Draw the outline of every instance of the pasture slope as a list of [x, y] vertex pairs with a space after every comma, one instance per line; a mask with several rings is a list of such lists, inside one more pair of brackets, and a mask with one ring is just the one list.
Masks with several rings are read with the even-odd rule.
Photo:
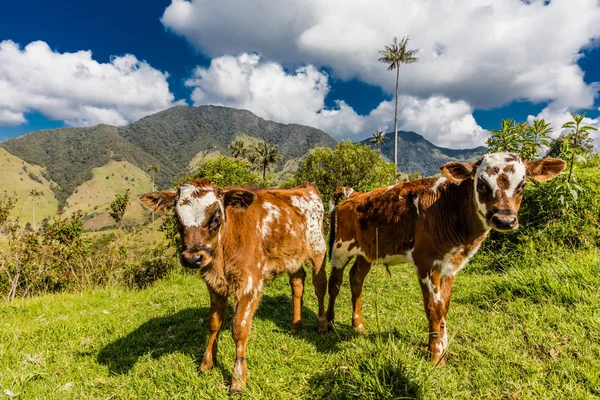
[[[255, 318], [248, 348], [249, 385], [243, 399], [437, 398], [582, 399], [600, 397], [600, 255], [598, 251], [562, 253], [560, 249], [553, 254], [532, 254], [502, 273], [486, 272], [479, 257], [457, 277], [449, 319], [450, 353], [446, 368], [435, 368], [426, 360], [427, 332], [420, 291], [411, 266], [393, 267], [391, 279], [380, 266], [367, 277], [364, 302], [367, 334], [357, 336], [350, 326], [349, 286], [345, 281], [338, 305], [336, 329], [324, 335], [316, 333], [316, 302], [309, 277], [306, 288], [303, 332], [297, 336], [290, 336], [291, 304], [287, 278], [282, 277], [266, 286], [264, 298]], [[227, 398], [234, 350], [229, 320], [231, 309], [220, 342], [219, 364], [214, 370], [200, 376], [196, 371], [206, 343], [209, 300], [206, 288], [199, 276], [178, 272], [144, 290], [130, 291], [103, 289], [77, 294], [48, 295], [0, 305], [0, 395], [18, 398], [152, 398], [180, 398], [184, 399]]]

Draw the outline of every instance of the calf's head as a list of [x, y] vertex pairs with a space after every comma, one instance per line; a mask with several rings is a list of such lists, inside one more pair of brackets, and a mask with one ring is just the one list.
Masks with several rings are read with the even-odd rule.
[[255, 200], [256, 196], [252, 191], [240, 189], [221, 189], [213, 185], [207, 179], [199, 179], [186, 182], [175, 191], [163, 191], [147, 193], [140, 197], [141, 202], [150, 210], [159, 213], [171, 208], [175, 208], [175, 217], [178, 224], [181, 242], [180, 260], [184, 267], [193, 268], [206, 267], [212, 263], [214, 254], [220, 243], [222, 226], [226, 223], [226, 208], [233, 207], [243, 211]]
[[509, 153], [490, 153], [473, 163], [451, 162], [444, 165], [441, 169], [442, 175], [454, 183], [460, 183], [465, 180], [472, 179], [474, 187], [474, 198], [480, 218], [489, 228], [501, 231], [517, 229], [519, 224], [517, 215], [522, 199], [527, 177], [537, 181], [546, 181], [552, 179], [565, 168], [566, 164], [563, 160], [548, 158], [532, 161], [522, 160], [517, 154]]

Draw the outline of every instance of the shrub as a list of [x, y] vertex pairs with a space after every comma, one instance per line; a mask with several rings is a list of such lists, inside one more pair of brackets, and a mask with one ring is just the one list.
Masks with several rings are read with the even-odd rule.
[[291, 180], [283, 186], [290, 187], [296, 186], [306, 181], [315, 185], [321, 193], [324, 202], [326, 205], [336, 189], [341, 186], [347, 186], [359, 191], [369, 191], [379, 187], [387, 186], [394, 183], [396, 170], [393, 164], [385, 162], [377, 151], [372, 149], [367, 145], [363, 145], [346, 141], [338, 142], [334, 150], [326, 147], [315, 147], [302, 163], [300, 169]]
[[199, 166], [197, 171], [190, 178], [208, 178], [214, 185], [221, 187], [225, 187], [243, 184], [258, 185], [260, 181], [259, 175], [252, 171], [250, 163], [243, 159], [220, 156], [217, 158], [205, 161]]

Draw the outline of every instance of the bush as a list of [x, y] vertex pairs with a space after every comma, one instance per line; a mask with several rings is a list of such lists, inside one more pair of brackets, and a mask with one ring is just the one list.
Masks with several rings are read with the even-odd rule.
[[250, 163], [243, 159], [239, 159], [222, 156], [203, 162], [192, 176], [188, 176], [183, 179], [179, 179], [177, 183], [181, 183], [183, 180], [201, 178], [208, 178], [215, 186], [224, 187], [238, 185], [242, 184], [257, 185], [261, 182], [258, 175], [252, 171]]
[[569, 185], [566, 181], [567, 177], [565, 173], [551, 181], [543, 183], [531, 183], [527, 185], [522, 206], [519, 212], [520, 228], [516, 231], [501, 233], [492, 231], [488, 240], [484, 241], [482, 248], [477, 257], [490, 270], [503, 270], [512, 265], [518, 265], [524, 256], [535, 255], [539, 257], [557, 247], [571, 249], [600, 247], [600, 178], [600, 171], [597, 167], [584, 165], [575, 168], [573, 176], [578, 183]]
[[296, 186], [306, 181], [315, 185], [321, 193], [324, 204], [328, 204], [330, 198], [338, 187], [347, 186], [359, 191], [368, 191], [393, 184], [395, 180], [395, 174], [396, 170], [393, 164], [385, 162], [377, 151], [372, 149], [368, 146], [347, 141], [338, 142], [334, 150], [324, 147], [315, 147], [302, 163], [300, 169], [291, 180], [283, 186], [290, 187]]

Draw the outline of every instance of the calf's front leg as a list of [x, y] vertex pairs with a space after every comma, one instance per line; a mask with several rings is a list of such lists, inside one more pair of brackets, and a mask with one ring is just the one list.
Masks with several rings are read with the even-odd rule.
[[219, 294], [209, 287], [209, 292], [211, 300], [211, 308], [209, 318], [209, 334], [207, 346], [200, 366], [199, 368], [201, 372], [207, 371], [211, 369], [216, 365], [218, 348], [218, 336], [225, 316], [227, 304], [227, 297]]
[[236, 358], [232, 377], [231, 392], [235, 393], [243, 391], [247, 380], [246, 351], [246, 346], [251, 327], [252, 319], [259, 301], [260, 295], [260, 288], [256, 287], [247, 293], [244, 293], [239, 299], [236, 306], [233, 318], [232, 327], [232, 334], [236, 348]]
[[451, 294], [451, 290], [454, 277], [453, 275], [440, 276], [439, 271], [430, 269], [420, 274], [420, 283], [424, 301], [425, 310], [429, 323], [429, 341], [428, 350], [433, 362], [438, 365], [445, 365], [445, 353], [448, 347], [448, 332], [446, 324]]

